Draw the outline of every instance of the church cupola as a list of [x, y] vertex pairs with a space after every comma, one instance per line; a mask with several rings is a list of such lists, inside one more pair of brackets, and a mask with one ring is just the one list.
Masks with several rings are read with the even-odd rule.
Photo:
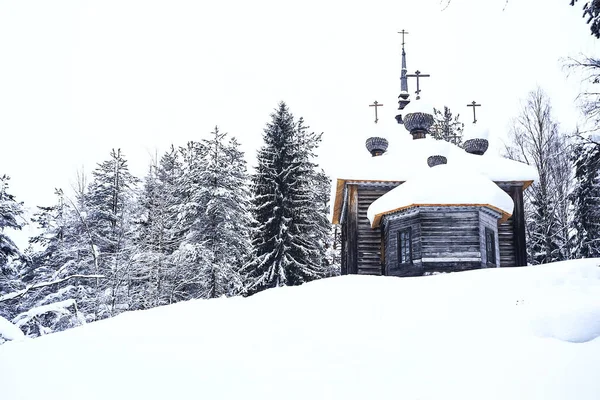
[[[373, 157], [380, 156], [385, 153], [388, 147], [388, 140], [380, 136], [372, 136], [367, 139], [365, 143], [366, 148], [370, 152]], [[376, 126], [379, 120], [378, 117], [378, 108], [384, 105], [377, 101], [373, 101], [375, 102], [368, 107], [374, 107], [375, 115], [375, 121]]]
[[472, 129], [468, 129], [465, 135], [465, 140], [462, 146], [464, 150], [468, 153], [478, 155], [483, 155], [487, 151], [489, 144], [488, 138], [489, 136], [489, 130], [481, 128], [477, 125], [476, 112], [476, 107], [482, 106], [474, 101], [472, 103], [466, 106], [473, 108], [473, 124], [471, 128]]
[[373, 157], [383, 155], [381, 154], [385, 153], [388, 147], [388, 143], [387, 139], [380, 137], [369, 137], [365, 143], [366, 147]]
[[427, 163], [429, 167], [435, 167], [435, 166], [447, 164], [447, 157], [449, 150], [449, 143], [443, 140], [433, 140], [429, 145], [430, 153], [431, 155], [427, 159]]
[[432, 114], [433, 108], [421, 100], [417, 100], [410, 105], [408, 112], [404, 117], [404, 121], [403, 122], [405, 127], [413, 137], [413, 139], [420, 139], [425, 138], [434, 122], [434, 119]]

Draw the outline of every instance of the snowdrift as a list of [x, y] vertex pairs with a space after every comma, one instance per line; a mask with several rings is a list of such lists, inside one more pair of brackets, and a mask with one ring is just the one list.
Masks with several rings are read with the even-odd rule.
[[479, 399], [600, 399], [600, 259], [565, 262], [537, 267], [481, 270], [416, 278], [353, 276], [326, 279], [297, 287], [273, 289], [245, 299], [240, 298], [192, 301], [146, 311], [126, 313], [114, 318], [32, 340], [13, 341], [0, 347], [0, 400], [27, 399], [237, 399]]

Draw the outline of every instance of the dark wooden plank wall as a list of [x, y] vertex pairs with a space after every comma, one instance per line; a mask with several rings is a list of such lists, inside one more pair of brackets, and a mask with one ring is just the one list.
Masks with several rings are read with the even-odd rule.
[[500, 261], [500, 265], [503, 267], [512, 267], [516, 266], [515, 255], [514, 230], [513, 223], [513, 216], [505, 222], [498, 225], [498, 237], [499, 241]]
[[[413, 276], [422, 274], [421, 251], [421, 240], [420, 242], [421, 233], [419, 221], [419, 213], [413, 212], [400, 219], [392, 219], [388, 221], [383, 229], [386, 232], [385, 239], [386, 246], [385, 251], [385, 265], [384, 274], [396, 276]], [[413, 265], [398, 266], [398, 236], [397, 232], [409, 227], [411, 228], [411, 249]]]
[[515, 266], [526, 266], [527, 264], [526, 237], [523, 190], [522, 185], [511, 187], [511, 196], [514, 202], [513, 221], [513, 225], [515, 249]]
[[348, 257], [347, 234], [348, 227], [348, 223], [346, 221], [341, 224], [341, 261], [340, 259], [341, 265], [341, 275], [348, 275], [348, 263], [347, 261]]
[[479, 233], [479, 214], [477, 210], [471, 210], [444, 208], [439, 210], [433, 209], [421, 210], [420, 215], [422, 234], [422, 252], [423, 268], [427, 270], [431, 269], [437, 271], [450, 271], [477, 268], [481, 266], [480, 240]]
[[[346, 214], [342, 229], [342, 274], [383, 274], [384, 265], [381, 250], [382, 242], [389, 246], [396, 241], [396, 237], [381, 238], [380, 229], [372, 230], [366, 215], [369, 205], [397, 185], [385, 186], [349, 184]], [[499, 242], [498, 252], [501, 267], [526, 265], [525, 226], [523, 203], [523, 191], [519, 184], [499, 185], [512, 197], [515, 204], [515, 209], [513, 215], [508, 221], [498, 225], [497, 235]], [[462, 217], [456, 215], [445, 222], [432, 217], [426, 217], [424, 230], [431, 229], [432, 235], [430, 244], [423, 249], [424, 258], [439, 257], [443, 254], [450, 254], [450, 240], [461, 240], [458, 247], [452, 246], [455, 251], [449, 258], [466, 257], [473, 256], [474, 235], [464, 236], [456, 233], [457, 223]], [[449, 268], [457, 267], [456, 263], [449, 262], [445, 265]], [[469, 224], [474, 221], [468, 219], [462, 222]], [[385, 258], [389, 254], [386, 247]], [[384, 264], [391, 265], [391, 260]]]
[[[480, 235], [481, 257], [481, 268], [495, 267], [499, 267], [500, 256], [499, 239], [499, 234], [498, 236], [499, 229], [498, 222], [501, 216], [500, 213], [494, 213], [490, 211], [479, 210], [480, 226]], [[496, 239], [495, 248], [495, 262], [488, 266], [487, 259], [486, 236], [486, 228], [487, 228], [493, 231]]]
[[372, 229], [370, 222], [367, 217], [367, 210], [372, 203], [384, 194], [389, 191], [389, 188], [366, 187], [358, 186], [358, 244], [357, 252], [358, 274], [378, 275], [382, 275], [381, 238], [381, 232], [380, 228]]
[[498, 225], [498, 231], [500, 250], [500, 267], [527, 266], [527, 261], [526, 246], [523, 190], [520, 183], [513, 183], [511, 184], [499, 184], [502, 189], [510, 195], [513, 200], [514, 206], [513, 215], [505, 222]]
[[347, 256], [346, 260], [347, 264], [347, 274], [358, 274], [358, 269], [357, 250], [358, 240], [358, 188], [354, 185], [349, 185], [348, 192], [347, 223]]

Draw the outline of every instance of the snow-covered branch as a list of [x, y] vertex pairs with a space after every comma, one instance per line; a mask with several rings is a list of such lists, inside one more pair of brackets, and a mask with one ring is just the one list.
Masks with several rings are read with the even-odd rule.
[[0, 296], [0, 302], [2, 302], [14, 299], [20, 297], [33, 290], [41, 288], [59, 284], [69, 280], [79, 278], [83, 279], [94, 278], [102, 278], [105, 276], [99, 275], [89, 275], [75, 274], [70, 276], [52, 281], [46, 282], [42, 282], [27, 286], [27, 287], [21, 290]]

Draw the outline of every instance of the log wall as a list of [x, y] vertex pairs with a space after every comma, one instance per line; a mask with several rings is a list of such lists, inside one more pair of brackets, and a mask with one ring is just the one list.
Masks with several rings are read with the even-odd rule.
[[[387, 272], [388, 265], [397, 265], [397, 239], [395, 235], [383, 236], [380, 228], [372, 229], [367, 217], [367, 209], [373, 202], [399, 184], [366, 184], [356, 183], [347, 185], [344, 216], [341, 228], [342, 240], [342, 274], [370, 274], [374, 275], [387, 274], [396, 275], [401, 273], [393, 267]], [[435, 259], [438, 266], [454, 270], [485, 267], [485, 252], [482, 246], [480, 223], [485, 223], [485, 217], [480, 218], [477, 211], [465, 214], [463, 210], [458, 213], [451, 212], [446, 208], [445, 215], [423, 215], [423, 228], [414, 228], [413, 233], [413, 253], [415, 258], [414, 267], [419, 269], [406, 273], [415, 275], [417, 271], [427, 271], [427, 265]], [[512, 197], [515, 204], [513, 215], [508, 221], [497, 225], [495, 232], [498, 241], [497, 254], [497, 262], [501, 267], [526, 265], [525, 226], [523, 203], [523, 192], [520, 183], [499, 184]], [[425, 247], [420, 247], [420, 234], [428, 238]], [[458, 232], [467, 226], [471, 227], [464, 234]], [[452, 245], [453, 241], [459, 241], [456, 246]]]
[[358, 274], [381, 275], [383, 266], [381, 249], [382, 245], [382, 238], [380, 228], [372, 229], [370, 222], [367, 217], [367, 211], [369, 206], [376, 200], [388, 191], [391, 188], [380, 188], [365, 186], [358, 186], [358, 231], [357, 254], [357, 262]]

